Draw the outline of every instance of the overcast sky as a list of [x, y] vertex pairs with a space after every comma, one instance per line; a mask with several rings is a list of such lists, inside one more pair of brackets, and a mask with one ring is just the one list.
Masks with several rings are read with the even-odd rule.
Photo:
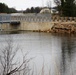
[[[17, 9], [18, 10], [25, 10], [27, 8], [35, 7], [40, 6], [38, 7], [46, 6], [48, 1], [50, 1], [48, 0], [0, 0], [0, 2], [4, 3], [8, 5], [8, 7], [13, 7]], [[50, 0], [52, 2], [52, 6], [54, 6], [54, 4], [53, 0]]]

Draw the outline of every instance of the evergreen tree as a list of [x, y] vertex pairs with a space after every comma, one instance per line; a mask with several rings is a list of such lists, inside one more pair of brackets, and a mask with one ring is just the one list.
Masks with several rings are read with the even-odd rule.
[[76, 14], [76, 3], [75, 5], [74, 0], [66, 0], [64, 5], [63, 8], [63, 15], [65, 16], [69, 16], [73, 17], [76, 16], [75, 12]]
[[31, 7], [31, 13], [34, 13], [34, 7]]
[[2, 3], [0, 3], [0, 13], [9, 13], [16, 12], [18, 11], [14, 8], [9, 8], [6, 4]]
[[39, 13], [40, 12], [42, 8], [38, 7], [31, 7], [30, 9], [28, 8], [23, 12], [25, 13]]
[[3, 13], [8, 12], [8, 6], [3, 3], [0, 3], [0, 13]]
[[76, 16], [76, 5], [75, 0], [54, 0], [55, 4], [56, 3], [58, 10], [60, 14], [60, 16], [69, 16], [73, 17]]
[[38, 7], [37, 6], [34, 10], [35, 13], [39, 13], [41, 10], [42, 9]]

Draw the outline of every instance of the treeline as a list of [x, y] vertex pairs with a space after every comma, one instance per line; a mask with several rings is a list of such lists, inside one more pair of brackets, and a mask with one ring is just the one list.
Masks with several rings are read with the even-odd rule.
[[14, 13], [18, 11], [14, 8], [10, 8], [5, 4], [4, 3], [0, 3], [0, 13]]
[[59, 15], [62, 16], [63, 16], [76, 17], [76, 0], [54, 0], [54, 2], [55, 2], [57, 6], [57, 10], [59, 11]]
[[42, 8], [38, 7], [34, 7], [28, 8], [25, 10], [23, 10], [19, 11], [14, 8], [9, 8], [6, 4], [2, 3], [0, 3], [0, 13], [15, 13], [19, 12], [28, 13], [39, 13]]
[[39, 13], [40, 12], [42, 8], [38, 7], [30, 7], [32, 8], [28, 8], [24, 11], [22, 12], [27, 13]]

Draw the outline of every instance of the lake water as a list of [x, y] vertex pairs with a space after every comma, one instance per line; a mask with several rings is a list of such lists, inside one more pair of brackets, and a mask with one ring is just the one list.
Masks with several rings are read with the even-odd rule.
[[[28, 52], [27, 56], [28, 60], [29, 58], [33, 58], [30, 62], [29, 67], [30, 65], [30, 68], [34, 70], [35, 74], [34, 72], [34, 75], [38, 74], [36, 75], [42, 75], [40, 74], [45, 75], [75, 75], [76, 73], [76, 36], [74, 35], [66, 35], [56, 34], [46, 33], [30, 32], [24, 32], [26, 33], [16, 34], [8, 34], [8, 35], [6, 34], [0, 35], [0, 49], [5, 43], [5, 39], [6, 39], [11, 36], [13, 38], [13, 42], [15, 45], [13, 46], [17, 46], [18, 45], [24, 54], [27, 52]], [[19, 57], [20, 62], [21, 60], [21, 52], [19, 51], [17, 55], [17, 59]], [[43, 71], [44, 74], [40, 73]]]

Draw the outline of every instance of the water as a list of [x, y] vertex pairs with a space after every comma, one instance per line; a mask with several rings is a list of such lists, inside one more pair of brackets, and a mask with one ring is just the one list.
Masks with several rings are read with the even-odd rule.
[[[72, 35], [65, 35], [46, 33], [41, 33], [33, 32], [35, 33], [31, 32], [25, 32], [27, 33], [18, 34], [14, 34], [6, 35], [8, 34], [2, 35], [0, 35], [0, 48], [3, 46], [1, 45], [5, 45], [5, 39], [6, 39], [11, 36], [13, 40], [14, 46], [17, 46], [18, 45], [24, 54], [27, 52], [29, 52], [27, 56], [28, 59], [32, 57], [33, 59], [31, 60], [29, 65], [31, 69], [33, 69], [35, 73], [34, 74], [34, 75], [38, 74], [36, 75], [41, 75], [41, 72], [45, 73], [42, 75], [75, 75], [76, 73], [76, 36]], [[17, 59], [18, 58], [18, 56], [21, 61], [21, 51], [19, 51], [17, 55]]]

